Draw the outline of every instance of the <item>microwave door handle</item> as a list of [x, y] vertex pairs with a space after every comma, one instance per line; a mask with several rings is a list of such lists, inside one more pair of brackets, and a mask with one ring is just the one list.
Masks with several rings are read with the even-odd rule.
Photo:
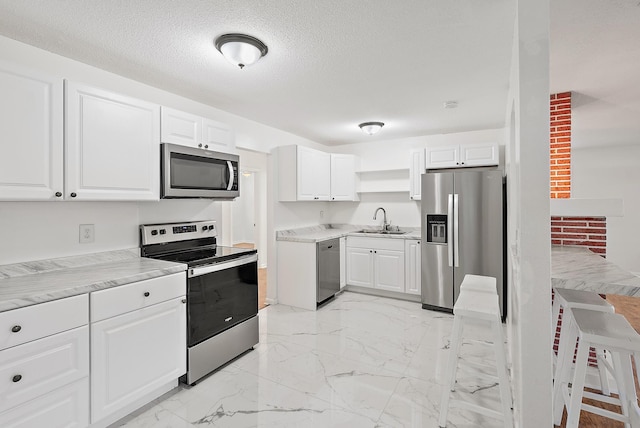
[[228, 186], [226, 190], [232, 190], [233, 185], [234, 183], [234, 179], [233, 166], [231, 161], [227, 161], [227, 165], [229, 174], [229, 182]]

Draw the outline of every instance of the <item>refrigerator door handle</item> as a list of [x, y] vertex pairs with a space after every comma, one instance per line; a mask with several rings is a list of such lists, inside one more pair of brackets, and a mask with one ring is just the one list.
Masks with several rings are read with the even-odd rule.
[[454, 263], [455, 267], [459, 267], [459, 209], [458, 205], [459, 203], [458, 194], [454, 194], [453, 199], [453, 210], [454, 238], [455, 242], [454, 249]]
[[451, 267], [453, 266], [453, 252], [454, 252], [452, 236], [453, 231], [454, 205], [454, 198], [453, 194], [449, 194], [448, 197], [447, 225], [447, 238], [448, 260], [448, 266]]

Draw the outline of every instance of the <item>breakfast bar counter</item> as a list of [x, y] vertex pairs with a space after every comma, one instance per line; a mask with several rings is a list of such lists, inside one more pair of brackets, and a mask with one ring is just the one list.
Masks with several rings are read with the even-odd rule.
[[585, 248], [561, 246], [552, 246], [551, 253], [551, 267], [552, 287], [557, 288], [576, 289], [596, 292], [602, 294], [611, 294], [640, 297], [640, 278]]

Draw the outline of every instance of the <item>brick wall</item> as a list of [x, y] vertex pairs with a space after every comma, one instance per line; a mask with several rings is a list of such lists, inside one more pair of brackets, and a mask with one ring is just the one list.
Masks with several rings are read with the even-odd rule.
[[571, 189], [571, 92], [565, 92], [550, 95], [550, 198], [570, 198]]
[[574, 246], [584, 246], [588, 248], [593, 252], [606, 258], [606, 217], [551, 217], [551, 237], [553, 245]]

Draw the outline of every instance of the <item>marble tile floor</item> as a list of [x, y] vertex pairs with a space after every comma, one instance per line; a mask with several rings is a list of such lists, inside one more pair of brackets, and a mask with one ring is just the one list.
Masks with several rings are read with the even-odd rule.
[[[314, 312], [301, 310], [282, 305], [271, 305], [260, 311], [260, 343], [255, 348], [208, 376], [192, 387], [181, 385], [113, 426], [122, 426], [130, 428], [243, 427], [437, 427], [443, 379], [449, 354], [449, 337], [453, 319], [451, 315], [424, 310], [416, 303], [345, 292]], [[457, 394], [471, 396], [476, 401], [498, 409], [499, 399], [497, 384], [479, 378], [470, 372], [459, 371]], [[449, 413], [448, 428], [502, 427], [499, 421], [452, 407]], [[494, 364], [492, 349], [482, 344], [464, 342], [461, 359]], [[483, 340], [488, 337], [488, 329], [474, 326], [464, 331], [466, 336]]]

